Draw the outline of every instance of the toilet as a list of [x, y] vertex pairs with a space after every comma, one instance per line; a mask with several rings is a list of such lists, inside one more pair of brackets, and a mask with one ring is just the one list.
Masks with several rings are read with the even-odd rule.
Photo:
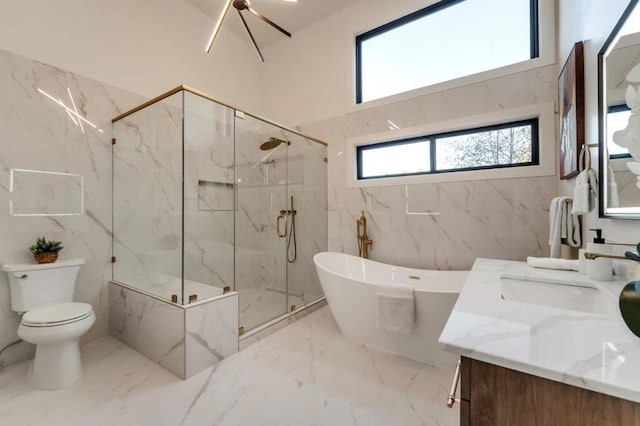
[[79, 338], [89, 330], [95, 321], [95, 315], [90, 304], [73, 302], [73, 296], [77, 275], [85, 260], [79, 258], [62, 260], [47, 264], [6, 264], [1, 267], [8, 275], [12, 310], [22, 315], [21, 323], [18, 329], [18, 336], [25, 341], [36, 345], [36, 355], [28, 373], [29, 380], [33, 386], [42, 389], [59, 389], [76, 382], [82, 377], [83, 371], [79, 347]]

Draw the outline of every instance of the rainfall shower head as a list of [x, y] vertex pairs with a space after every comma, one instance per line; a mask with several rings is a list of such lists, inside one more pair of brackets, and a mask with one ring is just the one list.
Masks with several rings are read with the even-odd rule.
[[267, 151], [271, 150], [277, 147], [281, 144], [285, 144], [290, 145], [290, 142], [280, 139], [273, 137], [272, 136], [269, 140], [260, 145], [260, 150]]

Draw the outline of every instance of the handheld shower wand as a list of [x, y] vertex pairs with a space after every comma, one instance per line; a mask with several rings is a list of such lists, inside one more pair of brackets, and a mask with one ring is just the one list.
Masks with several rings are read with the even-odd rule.
[[[297, 211], [294, 208], [294, 198], [295, 197], [291, 196], [291, 208], [290, 212], [291, 216], [290, 226], [290, 230], [287, 242], [287, 259], [288, 263], [294, 263], [297, 258], [297, 249], [296, 232], [295, 219]], [[291, 254], [291, 247], [293, 247], [293, 251]]]

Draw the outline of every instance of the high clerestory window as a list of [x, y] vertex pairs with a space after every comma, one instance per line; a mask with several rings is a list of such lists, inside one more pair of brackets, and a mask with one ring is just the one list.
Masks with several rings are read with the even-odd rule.
[[416, 137], [360, 146], [356, 147], [357, 171], [357, 179], [359, 180], [461, 171], [539, 165], [538, 118], [530, 119], [476, 128]]
[[356, 37], [356, 102], [361, 103], [450, 80], [506, 66], [536, 58], [539, 54], [538, 19], [538, 0], [442, 0], [430, 6], [360, 35]]

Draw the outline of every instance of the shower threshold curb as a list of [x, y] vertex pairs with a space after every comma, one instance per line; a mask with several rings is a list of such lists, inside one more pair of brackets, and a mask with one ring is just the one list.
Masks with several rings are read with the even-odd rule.
[[257, 342], [294, 322], [327, 305], [326, 297], [324, 296], [302, 307], [287, 313], [270, 321], [247, 332], [239, 338], [239, 345], [241, 350]]

